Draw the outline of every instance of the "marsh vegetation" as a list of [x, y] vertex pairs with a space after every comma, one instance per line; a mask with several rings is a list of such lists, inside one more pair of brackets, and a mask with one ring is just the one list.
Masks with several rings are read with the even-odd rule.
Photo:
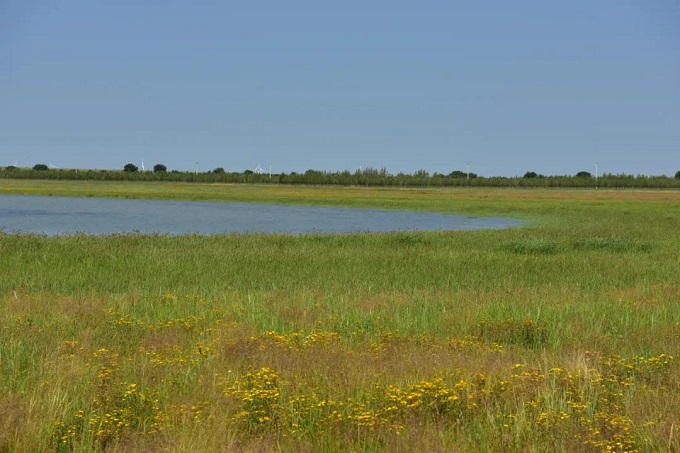
[[284, 235], [55, 237], [13, 234], [0, 235], [0, 407], [0, 451], [517, 451], [679, 451], [680, 408], [680, 310], [679, 259], [680, 193], [464, 189], [420, 190], [290, 187], [71, 183], [13, 186], [3, 183], [2, 190], [67, 195], [103, 195], [340, 205], [528, 218], [526, 227], [505, 230], [337, 235]]

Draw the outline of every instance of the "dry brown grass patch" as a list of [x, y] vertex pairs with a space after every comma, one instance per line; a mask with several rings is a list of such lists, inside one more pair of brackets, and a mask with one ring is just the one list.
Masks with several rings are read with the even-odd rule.
[[11, 395], [0, 398], [0, 451], [7, 452], [12, 451], [12, 446], [16, 444], [16, 440], [22, 437], [29, 428], [29, 403], [23, 398], [16, 395]]

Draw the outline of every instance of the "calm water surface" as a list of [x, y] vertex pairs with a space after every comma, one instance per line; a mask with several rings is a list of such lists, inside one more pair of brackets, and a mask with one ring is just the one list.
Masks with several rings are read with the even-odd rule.
[[208, 202], [122, 199], [1, 195], [0, 200], [0, 230], [7, 232], [26, 232], [50, 235], [59, 235], [80, 233], [95, 234], [142, 233], [181, 234], [262, 233], [287, 233], [291, 234], [318, 233], [385, 232], [428, 230], [464, 230], [486, 228], [502, 228], [521, 225], [520, 220], [497, 218], [473, 218], [459, 215], [366, 209], [317, 207], [248, 203], [220, 203]]

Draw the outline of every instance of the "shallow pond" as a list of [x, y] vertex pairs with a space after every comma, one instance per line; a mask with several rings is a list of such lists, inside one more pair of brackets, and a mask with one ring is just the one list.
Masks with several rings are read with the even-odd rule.
[[414, 231], [423, 230], [459, 230], [501, 228], [521, 225], [523, 221], [512, 219], [484, 217], [476, 218], [463, 216], [405, 211], [248, 203], [228, 203], [156, 200], [1, 195], [0, 200], [0, 230], [7, 232], [21, 232], [54, 235], [83, 233], [90, 234], [149, 233], [172, 234], [273, 233], [301, 234], [306, 233], [333, 233]]

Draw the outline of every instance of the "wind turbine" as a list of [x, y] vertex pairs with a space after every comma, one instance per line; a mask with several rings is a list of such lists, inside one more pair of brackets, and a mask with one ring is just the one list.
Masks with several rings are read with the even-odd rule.
[[257, 174], [261, 174], [263, 172], [263, 168], [262, 168], [260, 163], [258, 161], [258, 163], [257, 167], [252, 171]]
[[54, 169], [58, 169], [60, 168], [56, 166], [51, 163], [49, 165], [50, 168]]
[[141, 167], [142, 171], [145, 171], [145, 168], [143, 158], [141, 161]]

